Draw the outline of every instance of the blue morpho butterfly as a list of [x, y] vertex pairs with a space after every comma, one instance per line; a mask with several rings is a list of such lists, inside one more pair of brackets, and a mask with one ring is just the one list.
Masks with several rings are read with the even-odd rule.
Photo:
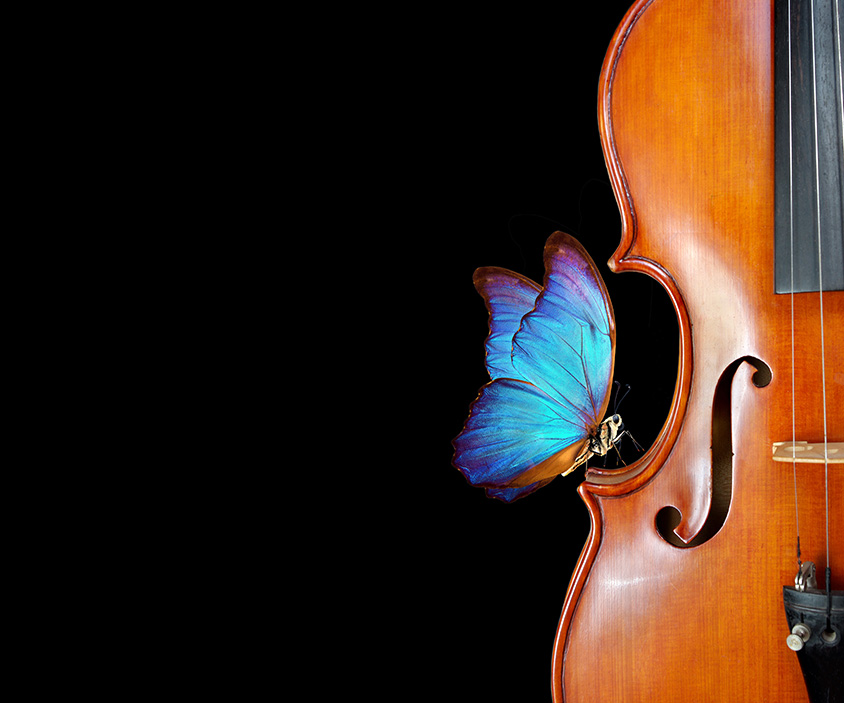
[[611, 393], [615, 346], [615, 325], [612, 307], [603, 281], [592, 259], [578, 241], [563, 232], [555, 232], [547, 241], [544, 252], [545, 275], [543, 287], [514, 272], [496, 267], [477, 268], [473, 280], [489, 311], [489, 334], [486, 340], [486, 365], [490, 378], [470, 407], [470, 414], [460, 435], [454, 441], [454, 464], [472, 485], [484, 487], [488, 496], [510, 502], [543, 487], [559, 474], [566, 475], [595, 455], [604, 455], [623, 435], [621, 419], [617, 414], [602, 422]]

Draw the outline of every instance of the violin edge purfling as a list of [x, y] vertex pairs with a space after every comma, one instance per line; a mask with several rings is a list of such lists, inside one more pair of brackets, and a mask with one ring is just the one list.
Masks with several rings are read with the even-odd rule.
[[[555, 703], [674, 702], [700, 700], [805, 702], [810, 700], [798, 657], [787, 645], [789, 624], [784, 616], [783, 588], [794, 582], [796, 522], [804, 559], [831, 571], [831, 594], [844, 589], [844, 516], [823, 506], [844, 505], [844, 473], [838, 464], [776, 461], [771, 448], [782, 441], [844, 442], [844, 384], [837, 370], [844, 368], [844, 293], [824, 290], [822, 314], [816, 293], [776, 294], [774, 249], [776, 149], [774, 78], [775, 11], [773, 2], [641, 0], [631, 8], [611, 41], [599, 82], [599, 127], [606, 163], [622, 218], [622, 239], [609, 264], [613, 271], [646, 273], [666, 288], [678, 317], [680, 353], [674, 400], [658, 440], [640, 460], [616, 473], [591, 467], [578, 490], [590, 514], [591, 530], [566, 593], [552, 657], [552, 695]], [[826, 392], [825, 409], [819, 406], [820, 387]]]

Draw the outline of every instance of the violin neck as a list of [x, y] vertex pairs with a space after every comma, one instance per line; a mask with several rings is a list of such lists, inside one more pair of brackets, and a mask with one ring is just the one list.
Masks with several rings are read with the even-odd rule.
[[802, 292], [824, 290], [844, 290], [844, 175], [841, 164], [844, 141], [844, 116], [842, 112], [841, 38], [844, 33], [840, 9], [834, 0], [776, 0], [774, 21], [776, 129], [775, 287], [777, 293]]
[[844, 18], [835, 0], [775, 0], [775, 289], [777, 293], [844, 290], [844, 160], [844, 99], [842, 95], [842, 39]]

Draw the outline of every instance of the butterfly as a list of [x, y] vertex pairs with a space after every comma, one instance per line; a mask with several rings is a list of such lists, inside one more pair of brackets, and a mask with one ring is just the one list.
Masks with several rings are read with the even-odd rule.
[[486, 342], [486, 366], [490, 379], [473, 402], [462, 432], [454, 439], [454, 463], [470, 484], [485, 488], [488, 496], [508, 502], [528, 495], [560, 475], [566, 475], [595, 455], [605, 455], [625, 433], [619, 414], [603, 420], [611, 395], [615, 348], [615, 324], [612, 306], [604, 283], [591, 257], [576, 239], [558, 230], [547, 240], [544, 251], [545, 274], [542, 287], [524, 276], [500, 267], [477, 268], [472, 279], [489, 312], [489, 332]]

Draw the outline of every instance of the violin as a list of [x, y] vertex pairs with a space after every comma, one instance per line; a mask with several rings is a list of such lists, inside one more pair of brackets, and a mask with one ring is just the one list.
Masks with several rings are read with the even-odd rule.
[[569, 585], [553, 651], [552, 692], [555, 703], [734, 701], [785, 703], [844, 700], [844, 416], [844, 118], [842, 94], [842, 9], [840, 0], [638, 0], [616, 31], [602, 68], [599, 90], [599, 127], [605, 159], [622, 218], [622, 240], [608, 264], [614, 272], [644, 272], [666, 289], [678, 319], [680, 348], [677, 379], [670, 411], [654, 444], [636, 461], [616, 470], [590, 464], [578, 492], [588, 508], [592, 528]]

